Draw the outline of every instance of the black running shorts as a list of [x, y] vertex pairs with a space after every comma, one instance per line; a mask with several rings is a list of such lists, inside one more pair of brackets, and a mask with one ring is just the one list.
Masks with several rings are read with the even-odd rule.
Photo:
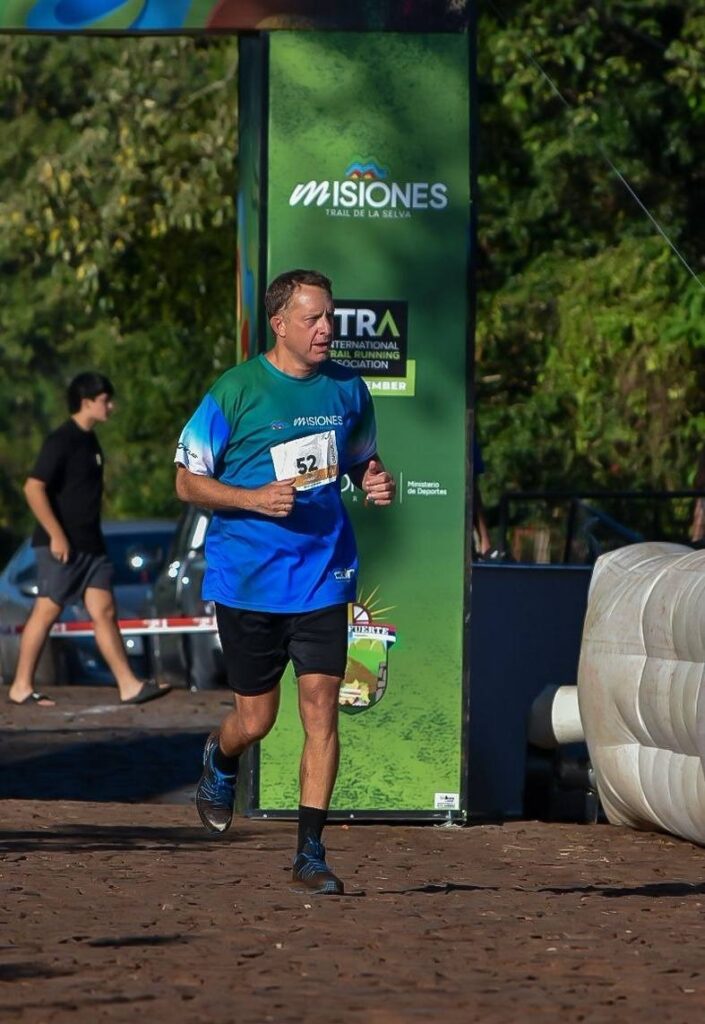
[[278, 685], [288, 662], [292, 661], [296, 677], [308, 674], [323, 674], [343, 679], [345, 673], [347, 652], [348, 605], [344, 604], [329, 606], [316, 611], [290, 614], [272, 613], [237, 609], [215, 603], [216, 618], [221, 641], [229, 686], [235, 693], [246, 696], [255, 696], [272, 690]]

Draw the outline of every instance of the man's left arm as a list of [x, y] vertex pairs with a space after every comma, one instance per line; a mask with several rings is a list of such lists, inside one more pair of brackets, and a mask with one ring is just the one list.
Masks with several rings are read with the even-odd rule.
[[393, 476], [384, 466], [376, 451], [370, 458], [350, 468], [348, 474], [353, 484], [364, 492], [367, 502], [374, 505], [387, 506], [393, 503], [396, 493], [396, 483]]
[[353, 484], [364, 492], [366, 503], [386, 506], [392, 504], [396, 493], [396, 484], [392, 474], [387, 471], [377, 451], [376, 425], [373, 402], [366, 384], [358, 377], [359, 418], [348, 441], [345, 463], [347, 463], [347, 473]]

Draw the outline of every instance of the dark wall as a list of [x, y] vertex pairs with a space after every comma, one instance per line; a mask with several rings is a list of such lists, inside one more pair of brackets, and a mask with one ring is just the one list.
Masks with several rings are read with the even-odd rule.
[[526, 722], [531, 703], [546, 685], [576, 684], [582, 628], [592, 567], [539, 565], [480, 564], [473, 565], [470, 631], [470, 707], [468, 757], [469, 765], [469, 818], [502, 818], [522, 815], [526, 760]]

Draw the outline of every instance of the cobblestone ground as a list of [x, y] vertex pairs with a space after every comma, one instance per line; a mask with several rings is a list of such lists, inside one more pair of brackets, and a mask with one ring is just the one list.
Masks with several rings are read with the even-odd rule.
[[703, 850], [670, 837], [599, 826], [570, 826], [529, 822], [465, 828], [335, 825], [325, 831], [331, 863], [348, 885], [346, 897], [304, 897], [288, 888], [295, 827], [289, 823], [242, 819], [221, 839], [212, 839], [201, 827], [191, 803], [204, 737], [228, 704], [227, 695], [178, 693], [139, 708], [120, 708], [110, 687], [96, 692], [76, 687], [58, 690], [55, 709], [0, 709], [0, 1022], [131, 1022], [237, 1024], [401, 1024], [425, 1020], [445, 1024], [549, 1022], [669, 1022], [691, 1024], [705, 1019]]

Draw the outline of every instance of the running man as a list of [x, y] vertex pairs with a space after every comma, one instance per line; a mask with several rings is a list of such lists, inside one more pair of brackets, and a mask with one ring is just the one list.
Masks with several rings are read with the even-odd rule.
[[231, 825], [239, 755], [271, 730], [278, 714], [281, 675], [291, 659], [298, 682], [299, 709], [305, 736], [301, 762], [298, 848], [293, 865], [293, 881], [308, 891], [336, 894], [344, 892], [343, 884], [328, 867], [321, 838], [339, 764], [338, 693], [346, 668], [348, 605], [355, 598], [358, 562], [354, 536], [341, 499], [341, 476], [346, 473], [365, 493], [368, 504], [391, 505], [397, 485], [377, 455], [374, 410], [363, 379], [330, 359], [334, 310], [331, 281], [316, 271], [292, 270], [277, 277], [268, 287], [264, 303], [274, 337], [273, 349], [227, 371], [211, 388], [182, 432], [176, 454], [178, 498], [214, 510], [207, 538], [203, 598], [213, 601], [235, 708], [207, 740], [196, 802], [204, 827], [222, 834]]
[[34, 689], [34, 676], [39, 658], [50, 631], [64, 605], [81, 598], [94, 625], [97, 645], [117, 683], [121, 704], [137, 704], [163, 696], [170, 688], [136, 678], [130, 666], [119, 631], [112, 585], [113, 568], [108, 558], [100, 523], [103, 486], [103, 452], [94, 431], [96, 425], [107, 421], [113, 410], [113, 387], [108, 378], [98, 373], [81, 373], [71, 381], [66, 393], [70, 417], [46, 438], [24, 488], [26, 499], [37, 521], [32, 540], [37, 562], [39, 594], [21, 636], [19, 656], [14, 680], [8, 692], [9, 702], [19, 705], [53, 706], [54, 701]]

